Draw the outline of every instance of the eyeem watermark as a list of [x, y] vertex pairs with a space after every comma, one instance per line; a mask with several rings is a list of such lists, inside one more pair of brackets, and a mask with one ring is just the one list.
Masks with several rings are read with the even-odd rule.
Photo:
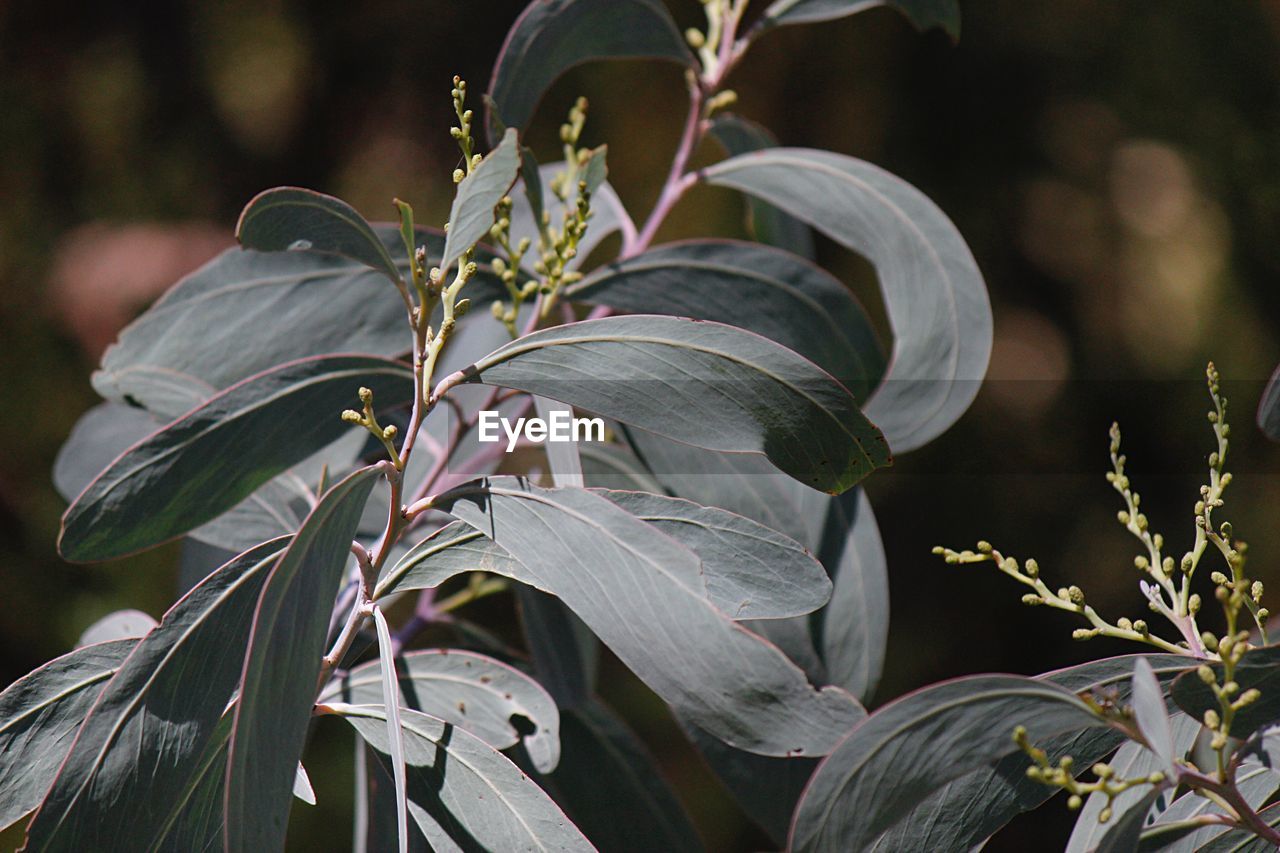
[[478, 419], [478, 441], [482, 443], [498, 443], [501, 439], [499, 428], [506, 437], [507, 443], [506, 452], [512, 452], [522, 436], [531, 443], [555, 442], [604, 441], [605, 426], [602, 418], [574, 417], [569, 410], [556, 410], [551, 412], [548, 420], [538, 417], [519, 417], [514, 424], [495, 410], [481, 410]]

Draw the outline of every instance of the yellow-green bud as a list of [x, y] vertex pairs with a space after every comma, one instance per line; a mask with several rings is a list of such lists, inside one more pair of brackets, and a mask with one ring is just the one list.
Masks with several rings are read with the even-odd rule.
[[358, 391], [359, 400], [367, 404], [371, 403], [373, 398], [373, 394], [372, 390], [366, 387], [361, 387]]
[[341, 412], [341, 418], [344, 422], [356, 424], [360, 423], [363, 419], [363, 417], [360, 413], [353, 410], [348, 409]]
[[1068, 808], [1073, 811], [1080, 809], [1083, 803], [1082, 798], [1078, 795], [1071, 795], [1068, 800], [1067, 805]]
[[392, 440], [396, 436], [398, 431], [396, 426], [392, 425], [387, 425], [382, 431], [383, 438], [387, 440]]
[[1197, 668], [1197, 673], [1200, 679], [1207, 685], [1211, 685], [1216, 684], [1216, 676], [1212, 668], [1207, 665], [1202, 665]]

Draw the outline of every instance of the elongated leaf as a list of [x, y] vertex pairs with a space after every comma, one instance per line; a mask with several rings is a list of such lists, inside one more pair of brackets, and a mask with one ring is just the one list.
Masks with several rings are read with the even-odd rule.
[[375, 466], [357, 471], [327, 491], [270, 573], [258, 601], [243, 669], [227, 761], [225, 831], [229, 850], [278, 850], [283, 844], [295, 770], [303, 749], [314, 700], [333, 605], [364, 504], [380, 472]]
[[[455, 649], [410, 651], [396, 661], [399, 678], [400, 706], [422, 712], [464, 729], [499, 750], [522, 742], [537, 768], [546, 773], [555, 767], [560, 754], [559, 727], [560, 716], [554, 701], [538, 682], [510, 666], [483, 655]], [[319, 699], [320, 703], [379, 704], [382, 690], [379, 667], [372, 662], [356, 667], [345, 677], [326, 686]]]
[[[669, 622], [681, 620], [681, 612], [695, 613], [679, 629], [685, 633], [703, 631], [709, 635], [708, 655], [719, 647], [742, 648], [742, 652], [730, 652], [745, 665], [768, 666], [768, 676], [784, 686], [771, 687], [778, 703], [789, 702], [781, 692], [796, 694], [794, 713], [804, 725], [819, 725], [827, 734], [813, 734], [823, 739], [839, 732], [849, 721], [814, 722], [830, 715], [842, 720], [848, 712], [855, 720], [861, 710], [843, 693], [830, 689], [815, 695], [784, 655], [764, 652], [760, 646], [776, 652], [747, 631], [725, 630], [733, 622], [709, 603], [698, 570], [696, 557], [635, 517], [624, 514], [625, 541], [614, 543], [602, 541], [611, 561], [615, 552], [635, 546], [634, 537], [641, 537], [674, 559], [660, 563], [659, 579], [665, 582], [658, 588], [645, 578], [655, 571], [642, 560], [627, 560], [642, 564], [626, 575], [608, 575], [611, 602], [600, 599], [579, 605], [588, 591], [578, 587], [597, 572], [584, 567], [584, 557], [577, 555], [570, 561], [559, 562], [551, 575], [532, 570], [475, 529], [467, 531], [467, 525], [448, 525], [415, 547], [379, 583], [378, 594], [408, 587], [434, 587], [462, 571], [481, 569], [512, 578], [558, 596], [627, 662], [636, 661], [632, 666], [643, 679], [649, 670], [664, 670], [650, 675], [650, 685], [694, 677], [695, 668], [705, 664], [700, 658], [677, 670], [658, 662], [663, 649], [681, 641], [668, 628]], [[643, 620], [641, 635], [628, 633], [626, 620], [611, 614], [621, 602], [641, 601], [661, 611], [662, 620]], [[561, 494], [576, 494], [610, 519], [617, 520], [618, 507], [593, 493], [561, 490]], [[761, 721], [765, 708], [743, 708], [759, 725], [772, 726], [774, 722]], [[717, 697], [709, 697], [718, 706], [700, 713], [736, 713]], [[732, 671], [712, 666], [715, 681], [736, 678]], [[688, 596], [701, 597], [705, 607], [697, 607], [683, 600]], [[645, 586], [644, 598], [638, 598], [630, 590], [638, 584]], [[648, 643], [648, 631], [658, 631], [660, 642]], [[798, 743], [793, 747], [809, 754], [819, 754]], [[744, 690], [750, 685], [741, 680], [731, 690]], [[665, 591], [676, 580], [688, 585]], [[692, 696], [683, 701], [698, 705], [703, 700]], [[639, 611], [626, 610], [631, 620], [637, 620]], [[691, 690], [690, 686], [674, 684], [669, 689]], [[749, 743], [744, 747], [758, 752], [763, 748]], [[678, 573], [674, 578], [662, 579], [660, 575]], [[688, 648], [702, 648], [691, 639]], [[590, 501], [604, 501], [606, 509]], [[669, 596], [673, 601], [662, 603], [662, 599]], [[670, 703], [681, 704], [665, 695]], [[494, 533], [485, 525], [486, 535]], [[551, 560], [546, 554], [540, 560]]]
[[1260, 399], [1256, 416], [1256, 423], [1263, 433], [1273, 441], [1280, 441], [1280, 366], [1278, 366], [1265, 387]]
[[578, 827], [601, 850], [622, 853], [650, 853], [654, 851], [697, 851], [704, 847], [685, 810], [664, 779], [662, 772], [640, 739], [599, 700], [593, 698], [566, 712], [562, 720], [563, 758], [553, 774], [538, 776], [538, 783], [556, 800]]
[[525, 128], [546, 89], [566, 70], [589, 60], [619, 58], [657, 58], [691, 66], [695, 63], [675, 23], [659, 0], [532, 0], [512, 26], [496, 61], [489, 89], [489, 135], [492, 143], [496, 126]]
[[[1016, 816], [1039, 806], [1051, 797], [1055, 790], [1025, 776], [1029, 759], [1020, 751], [1013, 751], [990, 767], [971, 771], [926, 797], [905, 817], [878, 838], [872, 849], [879, 851], [951, 849], [973, 849]], [[1036, 677], [1076, 693], [1088, 690], [1103, 693], [1119, 703], [1127, 703], [1137, 656], [1131, 655], [1094, 661]], [[1087, 727], [1038, 741], [1053, 762], [1066, 755], [1072, 756], [1081, 773], [1116, 749], [1125, 739], [1120, 733], [1108, 728]], [[1195, 663], [1188, 657], [1173, 655], [1147, 655], [1165, 690], [1174, 677]]]
[[920, 30], [938, 27], [946, 31], [953, 40], [958, 40], [960, 32], [960, 10], [957, 0], [775, 0], [765, 11], [760, 25], [764, 27], [817, 22], [833, 20], [879, 6], [887, 6], [901, 12]]
[[[879, 679], [888, 629], [888, 577], [878, 530], [866, 496], [848, 494], [835, 499], [778, 474], [759, 457], [709, 452], [632, 430], [627, 436], [664, 488], [698, 503], [718, 507], [748, 517], [795, 539], [815, 553], [834, 581], [832, 600], [812, 632], [808, 618], [793, 624], [779, 619], [748, 626], [776, 643], [813, 678], [827, 679], [868, 701]], [[814, 631], [823, 650], [821, 658], [816, 648]]]
[[578, 707], [588, 701], [593, 690], [599, 653], [598, 641], [582, 621], [557, 598], [527, 585], [521, 585], [516, 591], [521, 621], [535, 674], [561, 708]]
[[598, 495], [578, 489], [540, 489], [510, 478], [496, 478], [443, 495], [438, 506], [478, 528], [519, 560], [540, 587], [558, 596], [651, 688], [695, 724], [735, 746], [766, 755], [825, 754], [863, 712], [855, 700], [837, 688], [814, 689], [782, 653], [745, 630], [709, 603], [702, 591], [699, 562], [693, 552]]
[[1165, 708], [1164, 696], [1150, 663], [1143, 658], [1136, 661], [1133, 680], [1132, 695], [1134, 715], [1140, 731], [1151, 749], [1163, 763], [1161, 769], [1169, 776], [1174, 772], [1174, 743], [1169, 717]]
[[799, 148], [778, 148], [732, 158], [707, 168], [703, 174], [709, 184], [731, 187], [768, 201], [870, 260], [876, 267], [894, 339], [889, 371], [866, 407], [868, 416], [881, 427], [896, 453], [920, 447], [949, 428], [969, 407], [985, 373], [992, 345], [993, 323], [985, 284], [969, 249], [951, 221], [929, 199], [909, 184], [869, 163], [835, 153]]
[[885, 369], [884, 356], [866, 313], [844, 285], [819, 268], [794, 255], [769, 247], [734, 241], [702, 240], [669, 244], [600, 268], [567, 290], [565, 297], [635, 313], [665, 313], [724, 323], [756, 332], [801, 354], [839, 379], [860, 400], [865, 400]]
[[[969, 772], [932, 793], [866, 849], [880, 853], [893, 853], [904, 850], [977, 850], [995, 833], [1017, 815], [1042, 806], [1057, 791], [1026, 776], [1029, 758], [1019, 751], [1007, 755], [990, 766]], [[1075, 759], [1080, 774], [1087, 774], [1088, 768], [1114, 751], [1125, 739], [1118, 731], [1094, 728], [1055, 736], [1036, 742], [1054, 763], [1067, 755]]]
[[[590, 851], [594, 849], [551, 799], [502, 754], [465, 731], [420, 712], [405, 710], [402, 718], [406, 760], [408, 764], [410, 813], [433, 849], [534, 850]], [[333, 707], [385, 759], [389, 752], [383, 707], [372, 705], [349, 705]]]
[[243, 247], [263, 251], [314, 251], [341, 255], [357, 261], [385, 275], [393, 282], [404, 283], [400, 271], [368, 222], [346, 202], [332, 196], [297, 187], [282, 187], [264, 191], [252, 199], [242, 211], [235, 234]]
[[76, 645], [81, 647], [123, 639], [139, 639], [144, 636], [157, 624], [155, 619], [148, 614], [134, 609], [126, 609], [111, 613], [94, 622], [82, 633]]
[[[1097, 846], [1117, 817], [1141, 802], [1148, 790], [1145, 786], [1137, 786], [1122, 792], [1109, 802], [1106, 796], [1099, 793], [1091, 794], [1082, 807], [1064, 853], [1087, 853]], [[1167, 764], [1162, 758], [1136, 742], [1127, 741], [1107, 763], [1116, 771], [1118, 778], [1129, 779], [1147, 776], [1156, 771], [1167, 772]], [[1171, 721], [1171, 741], [1175, 754], [1180, 757], [1190, 749], [1201, 728], [1199, 722], [1183, 714], [1176, 714]], [[1172, 791], [1166, 791], [1164, 796], [1153, 805], [1156, 812], [1172, 798]], [[1107, 823], [1100, 823], [1099, 818], [1104, 808], [1110, 808], [1113, 818]], [[1159, 700], [1163, 712], [1164, 700], [1162, 694]]]
[[[1271, 841], [1260, 838], [1250, 830], [1232, 829], [1215, 837], [1198, 849], [1198, 853], [1267, 853], [1274, 850], [1275, 846]], [[1280, 804], [1274, 804], [1259, 812], [1259, 817], [1274, 830], [1280, 828]]]
[[[1232, 721], [1231, 736], [1244, 740], [1257, 729], [1280, 719], [1280, 646], [1270, 646], [1247, 651], [1235, 669], [1234, 680], [1242, 693], [1250, 689], [1258, 689], [1262, 697], [1238, 711]], [[1195, 718], [1202, 719], [1206, 710], [1218, 710], [1220, 705], [1211, 688], [1202, 681], [1196, 672], [1186, 672], [1174, 682], [1171, 693], [1178, 706]], [[1211, 664], [1220, 684], [1222, 679], [1222, 667], [1220, 663]]]
[[135, 646], [137, 640], [125, 639], [83, 647], [53, 660], [8, 686], [0, 695], [0, 826], [9, 826], [36, 807], [53, 781], [87, 713], [108, 681]]
[[64, 557], [73, 561], [103, 560], [128, 554], [165, 542], [213, 518], [237, 504], [274, 475], [305, 458], [352, 428], [339, 419], [340, 411], [356, 402], [356, 390], [362, 385], [372, 388], [379, 407], [390, 408], [413, 399], [412, 371], [404, 364], [370, 357], [334, 356], [308, 359], [288, 364], [233, 386], [195, 410], [127, 450], [86, 488], [65, 514], [58, 548]]
[[710, 603], [735, 620], [787, 617], [812, 612], [828, 602], [832, 585], [821, 565], [797, 542], [754, 521], [717, 508], [702, 506], [682, 499], [630, 491], [595, 490], [601, 496], [692, 550], [702, 563], [702, 577]]
[[[260, 252], [231, 248], [179, 282], [156, 303], [121, 332], [119, 340], [107, 349], [100, 369], [91, 377], [95, 390], [110, 401], [133, 401], [163, 420], [178, 417], [220, 390], [253, 375], [296, 359], [338, 352], [394, 357], [409, 350], [404, 304], [380, 274], [348, 258], [314, 252]], [[479, 303], [506, 292], [490, 268], [492, 253], [481, 248], [475, 257], [480, 269], [465, 291]], [[418, 228], [415, 241], [426, 249], [428, 266], [440, 265], [445, 240], [444, 232]], [[372, 229], [384, 246], [398, 257], [403, 253], [399, 231], [392, 225], [375, 224]], [[266, 317], [288, 325], [289, 334], [263, 334]], [[401, 274], [408, 274], [408, 259], [396, 262]]]
[[468, 249], [487, 235], [494, 222], [494, 208], [515, 182], [520, 165], [520, 153], [515, 130], [508, 130], [499, 145], [483, 160], [479, 166], [460, 183], [451, 209], [449, 227], [440, 268], [444, 271]]
[[823, 538], [818, 547], [818, 557], [833, 575], [833, 589], [830, 603], [821, 613], [821, 651], [829, 680], [848, 690], [864, 702], [869, 702], [880, 680], [889, 627], [888, 601], [889, 597], [887, 561], [876, 520], [866, 493], [861, 490], [830, 500]]
[[407, 781], [397, 679], [390, 632], [384, 614], [375, 604], [373, 615], [378, 641], [383, 707], [386, 713], [387, 741], [396, 798], [398, 851], [407, 853], [409, 845], [407, 796]]
[[521, 563], [479, 531], [463, 522], [454, 522], [436, 531], [415, 546], [382, 575], [374, 591], [374, 599], [379, 600], [395, 592], [431, 588], [460, 573], [474, 571], [489, 572], [506, 576], [528, 583], [534, 583], [534, 578]]
[[[108, 401], [93, 408], [82, 417], [61, 450], [54, 471], [55, 487], [68, 502], [72, 501], [125, 450], [161, 429], [166, 424], [153, 418], [144, 410]], [[190, 537], [229, 552], [228, 558], [264, 541], [295, 532], [302, 516], [298, 510], [310, 501], [310, 488], [295, 473], [286, 472], [264, 484], [248, 497], [218, 517], [192, 530]], [[340, 456], [339, 448], [333, 447], [333, 455]], [[226, 560], [218, 560], [210, 570]]]
[[[1154, 823], [1146, 827], [1137, 851], [1160, 851], [1164, 853], [1192, 853], [1223, 833], [1221, 825], [1175, 829], [1173, 825], [1208, 814], [1223, 814], [1222, 808], [1211, 800], [1191, 792], [1183, 795], [1158, 815]], [[1256, 811], [1280, 788], [1280, 773], [1252, 762], [1243, 764], [1237, 771], [1236, 786], [1243, 799]]]
[[182, 796], [180, 810], [171, 817], [170, 824], [159, 831], [157, 849], [166, 853], [182, 853], [186, 851], [209, 851], [222, 849], [226, 757], [233, 716], [229, 711], [220, 719], [203, 752], [195, 761], [190, 784]]
[[[805, 258], [812, 259], [815, 252], [813, 236], [809, 226], [756, 198], [747, 198], [747, 224], [756, 240], [788, 251]], [[777, 147], [779, 143], [770, 131], [761, 125], [737, 115], [721, 113], [712, 119], [709, 132], [731, 156]]]
[[[1063, 732], [1105, 726], [1078, 697], [1055, 685], [1016, 676], [985, 675], [962, 678], [924, 688], [886, 705], [860, 723], [820, 765], [801, 800], [792, 826], [790, 844], [795, 850], [863, 849], [933, 792], [955, 778], [1017, 750], [1011, 737], [1015, 725], [1023, 724], [1034, 742]], [[928, 750], [915, 748], [928, 742]]]
[[[711, 604], [735, 621], [778, 618], [811, 612], [827, 602], [832, 587], [821, 567], [800, 544], [755, 522], [720, 509], [700, 506], [682, 499], [636, 492], [595, 489], [590, 490], [694, 552], [701, 563], [699, 574], [689, 577], [689, 587], [705, 596]], [[505, 549], [472, 527], [446, 527], [410, 550], [384, 577], [375, 594], [383, 596], [394, 590], [433, 587], [457, 572], [475, 570], [494, 571], [538, 586], [537, 576], [519, 564]]]
[[[286, 544], [279, 540], [263, 544], [233, 559], [192, 590], [166, 613], [162, 622], [141, 641], [100, 696], [28, 831], [30, 850], [150, 849], [159, 840], [157, 834], [179, 811], [193, 774], [237, 684], [254, 607], [262, 585]], [[139, 819], [144, 803], [148, 820]]]
[[712, 449], [763, 454], [781, 470], [814, 487], [835, 493], [843, 491], [891, 460], [883, 436], [859, 411], [849, 391], [809, 361], [758, 335], [722, 324], [637, 314], [569, 324], [527, 335], [493, 352], [465, 372], [467, 380], [508, 387], [555, 399], [683, 442]]

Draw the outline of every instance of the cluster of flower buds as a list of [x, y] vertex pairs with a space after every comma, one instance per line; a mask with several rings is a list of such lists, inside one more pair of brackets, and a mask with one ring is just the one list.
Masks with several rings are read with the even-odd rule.
[[1118, 795], [1131, 788], [1142, 785], [1162, 785], [1165, 781], [1165, 774], [1158, 771], [1145, 775], [1127, 779], [1119, 777], [1110, 765], [1102, 762], [1094, 764], [1090, 769], [1096, 780], [1092, 782], [1082, 782], [1076, 778], [1074, 762], [1070, 756], [1062, 756], [1056, 765], [1051, 763], [1045, 751], [1032, 745], [1025, 727], [1019, 726], [1014, 730], [1013, 740], [1034, 762], [1025, 770], [1028, 778], [1068, 792], [1068, 809], [1077, 810], [1083, 805], [1084, 797], [1094, 794], [1105, 796], [1107, 802], [1098, 815], [1099, 822], [1106, 823], [1112, 817], [1112, 803]]
[[471, 135], [473, 112], [465, 107], [465, 102], [467, 87], [466, 81], [455, 75], [451, 92], [454, 108], [459, 124], [451, 127], [450, 133], [457, 142], [462, 153], [464, 167], [455, 169], [453, 177], [454, 183], [459, 183], [479, 165], [482, 159], [481, 154], [473, 153], [474, 141]]
[[369, 387], [360, 387], [357, 394], [363, 405], [363, 412], [350, 409], [342, 411], [341, 418], [344, 422], [363, 427], [382, 442], [397, 469], [402, 469], [402, 463], [398, 452], [394, 444], [394, 440], [398, 432], [397, 427], [393, 425], [382, 426], [378, 423], [374, 410], [374, 393]]

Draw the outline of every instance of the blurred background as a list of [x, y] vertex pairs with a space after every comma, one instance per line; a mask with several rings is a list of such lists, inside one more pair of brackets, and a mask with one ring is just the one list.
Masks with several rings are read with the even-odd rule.
[[[1104, 617], [1145, 615], [1132, 562], [1137, 546], [1114, 520], [1120, 501], [1105, 481], [1108, 424], [1119, 419], [1144, 509], [1178, 554], [1193, 538], [1192, 509], [1212, 445], [1202, 371], [1210, 358], [1223, 370], [1235, 426], [1225, 518], [1251, 543], [1251, 573], [1280, 591], [1280, 453], [1252, 425], [1258, 395], [1280, 352], [1280, 2], [966, 0], [961, 42], [913, 31], [897, 14], [881, 8], [835, 23], [779, 30], [762, 39], [732, 79], [742, 114], [770, 126], [785, 144], [831, 149], [878, 163], [918, 186], [955, 220], [988, 279], [997, 325], [990, 376], [972, 410], [945, 436], [867, 483], [884, 534], [892, 582], [892, 632], [879, 703], [938, 679], [989, 670], [1032, 674], [1127, 649], [1101, 642], [1073, 643], [1069, 616], [1021, 607], [1020, 588], [988, 567], [948, 567], [929, 553], [935, 543], [964, 548], [985, 537], [1015, 556], [1037, 556], [1051, 585], [1079, 583]], [[95, 617], [128, 606], [159, 616], [173, 599], [176, 550], [167, 548], [109, 566], [66, 566], [53, 551], [62, 505], [48, 478], [54, 455], [78, 416], [96, 401], [87, 378], [118, 329], [175, 280], [229, 244], [239, 208], [263, 187], [300, 184], [345, 197], [372, 219], [391, 219], [393, 195], [412, 201], [422, 222], [443, 222], [451, 195], [450, 76], [461, 73], [480, 92], [519, 0], [334, 2], [129, 1], [0, 3], [0, 448], [0, 684], [67, 650]], [[561, 79], [544, 102], [529, 138], [549, 160], [560, 119], [578, 93], [592, 102], [585, 142], [610, 144], [610, 178], [637, 219], [653, 204], [685, 113], [680, 71], [658, 63], [593, 64]], [[767, 843], [716, 785], [643, 688], [620, 674], [607, 696], [650, 741], [714, 851], [759, 849]], [[312, 773], [322, 805], [295, 808], [297, 850], [345, 849], [349, 814], [349, 746], [321, 731]], [[695, 189], [659, 236], [742, 235], [741, 201], [729, 192]], [[1073, 819], [1059, 800], [1017, 822], [987, 849], [1055, 849]], [[820, 242], [820, 258], [883, 318], [869, 268], [833, 245]], [[672, 3], [682, 27], [701, 22], [696, 1]], [[708, 142], [699, 162], [721, 156]]]

